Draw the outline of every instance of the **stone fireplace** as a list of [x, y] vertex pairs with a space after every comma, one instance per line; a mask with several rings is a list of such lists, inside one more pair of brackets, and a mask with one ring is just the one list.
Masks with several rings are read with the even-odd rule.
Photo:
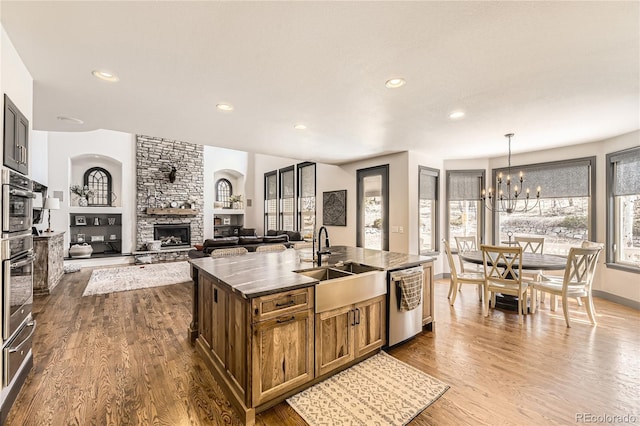
[[161, 241], [161, 249], [165, 249], [183, 247], [190, 247], [190, 224], [154, 224], [154, 240]]
[[[146, 242], [154, 240], [169, 240], [161, 248], [169, 253], [173, 249], [179, 250], [190, 247], [192, 243], [202, 243], [204, 235], [203, 197], [204, 191], [204, 164], [203, 147], [192, 143], [140, 135], [136, 135], [136, 176], [137, 180], [136, 239], [136, 251], [146, 251]], [[188, 210], [181, 210], [180, 207], [188, 208]], [[154, 209], [151, 213], [148, 209]]]

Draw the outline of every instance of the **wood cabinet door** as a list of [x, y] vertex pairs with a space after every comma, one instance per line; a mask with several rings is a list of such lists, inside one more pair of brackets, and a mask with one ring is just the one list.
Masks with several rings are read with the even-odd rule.
[[198, 331], [200, 338], [202, 338], [208, 347], [211, 348], [212, 342], [212, 336], [211, 332], [212, 322], [212, 300], [213, 282], [203, 274], [199, 274], [198, 299], [199, 318]]
[[244, 397], [246, 391], [248, 366], [247, 361], [247, 348], [248, 304], [246, 301], [236, 294], [228, 293], [228, 300], [227, 349], [225, 366], [233, 381], [238, 393]]
[[353, 329], [354, 331], [354, 314], [353, 305], [347, 306], [316, 314], [316, 331], [315, 335], [316, 353], [316, 376], [320, 376], [341, 366], [355, 359]]
[[253, 407], [257, 406], [313, 379], [314, 354], [313, 349], [313, 326], [314, 320], [313, 311], [306, 310], [253, 324], [252, 341], [252, 379]]
[[355, 356], [357, 357], [382, 347], [386, 342], [386, 314], [385, 310], [386, 306], [386, 296], [382, 295], [355, 305], [355, 339], [356, 345]]
[[227, 341], [227, 333], [226, 329], [227, 323], [227, 292], [214, 281], [211, 287], [211, 305], [212, 309], [211, 318], [211, 348], [214, 354], [218, 359], [221, 365], [225, 365], [226, 361]]
[[422, 320], [423, 326], [433, 321], [433, 265], [434, 264], [431, 263], [423, 265], [423, 309]]

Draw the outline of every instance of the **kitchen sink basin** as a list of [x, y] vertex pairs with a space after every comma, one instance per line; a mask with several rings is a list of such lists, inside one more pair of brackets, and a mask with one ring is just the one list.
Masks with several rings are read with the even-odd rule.
[[315, 309], [317, 313], [323, 312], [363, 301], [375, 297], [386, 294], [386, 272], [376, 268], [349, 262], [335, 267], [320, 267], [293, 271], [320, 281], [315, 288]]
[[351, 262], [346, 263], [337, 265], [331, 268], [335, 269], [348, 272], [355, 274], [359, 274], [372, 271], [379, 271], [380, 269], [366, 265], [362, 265], [357, 263]]
[[320, 281], [324, 281], [353, 275], [353, 273], [337, 269], [320, 267], [320, 268], [309, 269], [307, 270], [296, 271], [297, 273], [316, 279]]

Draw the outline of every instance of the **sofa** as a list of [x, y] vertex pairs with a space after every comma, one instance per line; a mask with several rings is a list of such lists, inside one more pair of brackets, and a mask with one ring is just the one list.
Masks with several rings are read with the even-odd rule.
[[209, 256], [212, 251], [216, 249], [227, 248], [244, 247], [250, 252], [254, 252], [257, 247], [272, 244], [281, 244], [288, 248], [292, 246], [296, 242], [303, 241], [299, 232], [279, 230], [268, 230], [266, 236], [257, 236], [254, 229], [250, 228], [239, 229], [238, 236], [219, 237], [205, 240], [201, 249], [197, 248], [188, 252], [189, 258], [199, 258]]

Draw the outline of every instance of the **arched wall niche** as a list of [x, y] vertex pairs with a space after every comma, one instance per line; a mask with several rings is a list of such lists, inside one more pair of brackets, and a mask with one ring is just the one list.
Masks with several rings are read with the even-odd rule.
[[[111, 174], [112, 182], [112, 207], [118, 207], [122, 206], [122, 184], [123, 178], [122, 163], [118, 160], [108, 156], [97, 154], [83, 154], [70, 158], [70, 169], [69, 186], [74, 185], [84, 185], [84, 175], [87, 170], [94, 167], [100, 167], [106, 170]], [[77, 197], [69, 193], [70, 197], [70, 205], [77, 205]]]

